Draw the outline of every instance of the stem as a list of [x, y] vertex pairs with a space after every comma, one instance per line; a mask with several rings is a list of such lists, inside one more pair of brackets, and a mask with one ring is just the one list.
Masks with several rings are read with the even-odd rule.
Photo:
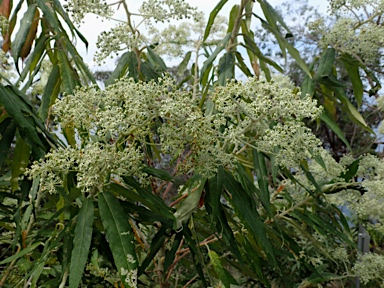
[[244, 11], [246, 4], [251, 0], [242, 0], [240, 6], [236, 20], [231, 34], [231, 38], [228, 47], [229, 47], [228, 51], [231, 52], [235, 50], [232, 48], [237, 47], [234, 45], [236, 41], [236, 38], [238, 35], [240, 27], [240, 23], [243, 16], [243, 9]]

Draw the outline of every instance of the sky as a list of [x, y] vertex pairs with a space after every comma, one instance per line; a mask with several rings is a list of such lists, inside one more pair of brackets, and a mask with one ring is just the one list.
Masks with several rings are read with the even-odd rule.
[[[81, 55], [83, 55], [85, 62], [89, 65], [92, 70], [110, 70], [114, 68], [115, 64], [115, 60], [108, 60], [105, 65], [100, 66], [93, 61], [93, 56], [96, 50], [96, 43], [99, 33], [103, 31], [107, 31], [111, 28], [116, 25], [116, 22], [102, 22], [93, 15], [87, 15], [84, 20], [84, 24], [80, 25], [80, 30], [89, 42], [88, 52], [85, 48], [84, 44], [79, 42], [77, 46]], [[185, 0], [191, 5], [196, 7], [205, 13], [207, 20], [210, 13], [219, 1], [199, 0]], [[233, 6], [240, 3], [240, 0], [228, 0], [228, 1], [221, 10], [220, 15], [227, 16]], [[318, 8], [319, 11], [326, 12], [328, 3], [328, 1], [321, 1], [307, 0], [310, 4]], [[130, 11], [133, 12], [137, 11], [142, 2], [143, 1], [131, 0], [127, 1]], [[274, 8], [287, 0], [270, 0], [269, 2]], [[262, 15], [261, 11], [257, 2], [257, 0], [254, 6], [254, 10], [257, 14]], [[123, 17], [122, 11], [116, 14], [116, 18]]]

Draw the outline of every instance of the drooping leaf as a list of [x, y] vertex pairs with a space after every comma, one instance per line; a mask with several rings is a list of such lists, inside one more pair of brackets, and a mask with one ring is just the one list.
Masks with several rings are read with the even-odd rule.
[[2, 166], [8, 154], [9, 149], [13, 141], [14, 136], [16, 131], [16, 126], [14, 122], [11, 118], [9, 118], [4, 120], [4, 121], [0, 123], [0, 133], [2, 136], [0, 139], [0, 166]]
[[19, 184], [18, 182], [20, 174], [24, 173], [24, 169], [28, 166], [31, 148], [23, 139], [19, 136], [16, 141], [16, 146], [15, 146], [13, 158], [11, 166], [12, 175], [11, 182], [11, 187], [13, 192], [17, 190], [19, 188]]
[[42, 97], [41, 104], [39, 108], [39, 114], [40, 118], [44, 121], [47, 119], [48, 115], [48, 111], [51, 106], [57, 98], [60, 92], [61, 86], [61, 79], [60, 75], [59, 66], [57, 65], [52, 68], [52, 69], [51, 73], [48, 78], [48, 80], [44, 89]]
[[252, 206], [253, 201], [251, 197], [247, 194], [241, 186], [234, 178], [229, 172], [225, 172], [224, 181], [224, 185], [227, 190], [230, 194], [231, 198], [236, 210], [239, 217], [244, 223], [251, 233], [255, 240], [259, 242], [272, 266], [276, 266], [276, 261], [272, 247], [266, 233], [265, 225], [256, 209]]
[[[26, 43], [27, 39], [27, 37], [32, 27], [31, 27], [35, 17], [35, 14], [37, 6], [34, 4], [30, 5], [29, 5], [27, 10], [23, 16], [20, 23], [20, 27], [18, 31], [12, 44], [12, 56], [16, 64], [17, 64], [19, 58], [24, 44]], [[15, 66], [18, 67], [18, 65]]]
[[157, 71], [161, 72], [165, 72], [167, 69], [167, 67], [165, 63], [162, 58], [151, 49], [152, 48], [148, 46], [147, 48], [148, 54], [148, 56], [147, 54], [149, 60], [156, 69]]
[[219, 61], [218, 76], [218, 81], [220, 85], [225, 86], [228, 80], [233, 79], [234, 77], [235, 59], [235, 55], [231, 52], [225, 54], [221, 57]]
[[270, 201], [269, 183], [268, 180], [268, 172], [264, 157], [264, 156], [261, 152], [257, 151], [254, 149], [253, 151], [252, 149], [253, 161], [255, 170], [261, 196], [260, 199], [264, 207], [269, 214], [271, 214]]
[[210, 259], [212, 265], [219, 278], [223, 284], [225, 288], [230, 288], [234, 286], [232, 285], [238, 285], [238, 284], [231, 274], [224, 268], [222, 263], [221, 262], [220, 258], [216, 252], [212, 250], [208, 251], [208, 255]]
[[225, 46], [228, 42], [231, 37], [231, 33], [227, 33], [227, 34], [223, 39], [217, 46], [213, 53], [205, 60], [200, 74], [203, 79], [208, 71], [208, 74], [211, 66], [212, 68], [212, 64], [213, 62], [221, 51], [225, 48]]
[[210, 33], [210, 31], [214, 23], [215, 19], [217, 15], [228, 0], [221, 0], [215, 7], [210, 14], [209, 18], [204, 34], [203, 41], [205, 41], [208, 37]]
[[69, 278], [69, 288], [77, 288], [79, 285], [84, 272], [85, 265], [87, 261], [92, 238], [93, 225], [94, 217], [94, 209], [93, 200], [89, 199], [83, 200], [82, 206], [77, 217], [77, 221], [74, 235], [73, 244], [73, 249], [72, 251]]
[[38, 9], [36, 9], [35, 12], [32, 22], [24, 43], [21, 49], [20, 54], [20, 58], [22, 58], [24, 60], [29, 54], [31, 50], [32, 46], [37, 34], [37, 30], [40, 19], [40, 13]]
[[355, 97], [356, 100], [358, 105], [359, 109], [362, 103], [364, 89], [362, 81], [360, 76], [359, 69], [362, 63], [358, 61], [348, 54], [344, 53], [340, 58], [350, 78], [352, 84]]
[[134, 236], [126, 215], [118, 200], [116, 199], [114, 195], [109, 192], [101, 192], [98, 196], [100, 215], [105, 231], [106, 236], [118, 271], [124, 287], [131, 288], [136, 287], [137, 279], [137, 273], [138, 261], [135, 250], [134, 240]]
[[205, 183], [206, 179], [201, 177], [197, 175], [189, 180], [186, 184], [183, 190], [189, 195], [181, 203], [177, 208], [176, 212], [173, 215], [175, 219], [174, 229], [177, 230], [181, 229], [182, 225], [187, 222], [190, 218], [194, 210], [198, 207], [199, 203]]
[[188, 51], [185, 55], [182, 61], [179, 65], [177, 69], [177, 73], [181, 75], [186, 70], [191, 57], [192, 53], [191, 51]]
[[43, 243], [41, 242], [36, 242], [38, 243], [34, 243], [18, 252], [7, 258], [1, 261], [0, 260], [0, 265], [3, 265], [11, 262], [18, 259], [23, 256], [29, 253], [30, 253], [35, 250], [38, 246], [43, 245]]

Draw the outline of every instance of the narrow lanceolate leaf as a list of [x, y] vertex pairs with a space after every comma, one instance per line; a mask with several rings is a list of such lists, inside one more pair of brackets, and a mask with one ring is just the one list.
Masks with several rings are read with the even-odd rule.
[[315, 89], [315, 84], [313, 80], [307, 74], [304, 78], [304, 80], [301, 86], [301, 98], [307, 97], [305, 96], [308, 95], [312, 97], [314, 93]]
[[30, 27], [29, 31], [25, 39], [25, 41], [21, 49], [20, 53], [20, 57], [24, 60], [29, 54], [31, 50], [32, 46], [33, 43], [36, 37], [37, 32], [37, 28], [40, 20], [40, 13], [38, 9], [36, 9], [35, 12], [32, 23]]
[[218, 45], [215, 50], [205, 61], [202, 68], [201, 73], [201, 78], [203, 78], [207, 70], [207, 73], [210, 67], [211, 67], [213, 62], [221, 51], [225, 48], [225, 46], [229, 40], [231, 36], [231, 33], [228, 33], [224, 38]]
[[0, 133], [2, 136], [0, 139], [0, 166], [2, 165], [6, 158], [8, 154], [9, 149], [13, 141], [14, 136], [16, 131], [16, 126], [13, 120], [9, 118], [0, 123]]
[[216, 273], [223, 284], [225, 288], [229, 288], [233, 285], [238, 285], [238, 284], [231, 274], [224, 268], [218, 255], [215, 251], [210, 250], [208, 253], [211, 263]]
[[179, 65], [177, 69], [177, 73], [179, 74], [183, 74], [187, 68], [189, 62], [191, 57], [192, 52], [190, 51], [188, 51], [185, 55], [182, 61]]
[[23, 16], [20, 23], [20, 27], [18, 31], [12, 44], [12, 55], [14, 59], [14, 60], [16, 64], [19, 57], [23, 46], [26, 42], [28, 34], [31, 29], [32, 24], [34, 19], [37, 6], [34, 4], [30, 5], [29, 5], [27, 10]]
[[111, 192], [104, 192], [99, 194], [98, 201], [101, 219], [104, 227], [107, 240], [111, 249], [116, 266], [120, 274], [121, 279], [125, 287], [130, 288], [136, 287], [137, 279], [137, 274], [138, 260], [135, 251], [134, 236], [128, 221], [128, 218], [125, 213], [119, 202]]
[[190, 182], [185, 185], [185, 192], [189, 194], [186, 199], [182, 201], [182, 202], [178, 207], [174, 214], [175, 222], [174, 229], [179, 230], [182, 226], [182, 224], [187, 222], [190, 218], [194, 210], [198, 207], [199, 203], [206, 180], [206, 179], [199, 176], [195, 176], [188, 181]]
[[253, 161], [257, 179], [259, 186], [260, 191], [261, 199], [260, 199], [264, 207], [268, 213], [271, 213], [270, 204], [270, 196], [269, 189], [268, 176], [268, 172], [265, 161], [264, 156], [261, 152], [254, 150], [253, 151]]
[[215, 7], [210, 14], [209, 18], [204, 35], [203, 41], [205, 41], [208, 37], [210, 33], [210, 31], [214, 23], [214, 21], [217, 15], [228, 0], [221, 0]]
[[218, 169], [217, 174], [213, 178], [209, 180], [208, 185], [209, 183], [209, 191], [207, 191], [206, 200], [212, 209], [211, 216], [211, 221], [218, 217], [219, 210], [221, 203], [220, 204], [220, 199], [223, 189], [224, 171], [223, 166], [219, 166]]
[[240, 219], [244, 222], [245, 225], [251, 233], [253, 237], [260, 245], [263, 249], [268, 258], [268, 260], [272, 266], [276, 266], [276, 260], [273, 251], [272, 247], [266, 234], [265, 224], [263, 222], [259, 214], [255, 208], [253, 204], [253, 199], [245, 192], [240, 183], [236, 181], [234, 177], [229, 173], [225, 171], [224, 185], [227, 190], [230, 194], [229, 198], [232, 202]]
[[359, 73], [359, 68], [361, 64], [361, 63], [348, 54], [343, 54], [340, 58], [343, 63], [350, 78], [352, 84], [355, 97], [355, 98], [359, 108], [360, 107], [362, 103], [363, 94], [364, 90], [363, 84]]
[[320, 117], [321, 121], [322, 121], [338, 136], [344, 143], [348, 148], [349, 149], [351, 149], [350, 145], [343, 132], [338, 126], [336, 122], [331, 119], [324, 111]]
[[218, 81], [220, 85], [225, 86], [227, 81], [234, 78], [235, 57], [234, 53], [229, 52], [220, 58], [218, 72]]
[[118, 61], [117, 65], [115, 69], [110, 76], [105, 82], [106, 87], [107, 86], [115, 83], [116, 80], [124, 76], [125, 75], [128, 68], [131, 64], [130, 65], [131, 55], [135, 53], [130, 51], [122, 54]]
[[45, 121], [48, 116], [48, 111], [50, 107], [54, 102], [57, 98], [60, 92], [61, 85], [61, 81], [59, 67], [58, 65], [54, 65], [45, 87], [43, 92], [41, 104], [39, 110], [39, 115], [42, 120]]
[[11, 184], [12, 192], [16, 191], [19, 187], [18, 178], [19, 180], [19, 175], [23, 173], [24, 170], [27, 166], [29, 162], [29, 158], [31, 149], [29, 145], [19, 136], [16, 141], [16, 145], [14, 151], [13, 159], [11, 167], [12, 175], [11, 180]]
[[73, 248], [71, 256], [71, 260], [69, 278], [69, 288], [76, 288], [79, 286], [84, 270], [85, 265], [87, 261], [88, 256], [92, 238], [92, 229], [94, 218], [94, 209], [93, 200], [87, 198], [83, 203], [78, 215], [73, 243]]
[[61, 50], [58, 50], [57, 53], [58, 64], [59, 66], [61, 79], [62, 81], [63, 91], [69, 94], [71, 94], [76, 87], [79, 83], [78, 81], [78, 77], [75, 73], [70, 63], [66, 54], [66, 53]]
[[148, 54], [147, 53], [148, 59], [156, 69], [157, 71], [161, 72], [165, 72], [167, 69], [167, 67], [165, 63], [161, 57], [157, 54], [148, 46], [147, 48]]
[[11, 262], [27, 254], [32, 252], [34, 250], [39, 246], [45, 244], [41, 242], [39, 242], [37, 243], [31, 244], [31, 245], [17, 253], [1, 261], [0, 260], [0, 265], [3, 265]]

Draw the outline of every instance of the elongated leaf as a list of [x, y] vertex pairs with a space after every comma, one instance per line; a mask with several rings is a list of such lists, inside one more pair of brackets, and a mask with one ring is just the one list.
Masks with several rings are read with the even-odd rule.
[[147, 54], [149, 60], [156, 69], [157, 70], [161, 72], [165, 72], [167, 69], [167, 67], [165, 63], [161, 57], [157, 54], [148, 46], [147, 48], [148, 54], [148, 56]]
[[238, 16], [240, 6], [238, 5], [234, 5], [231, 10], [230, 13], [228, 26], [227, 31], [227, 33], [231, 33], [233, 31], [236, 20]]
[[261, 246], [266, 254], [272, 266], [276, 266], [276, 260], [273, 251], [272, 247], [266, 234], [266, 230], [264, 226], [265, 225], [261, 219], [259, 214], [256, 209], [253, 208], [252, 204], [253, 200], [244, 190], [241, 186], [233, 177], [229, 172], [225, 172], [224, 183], [225, 187], [232, 197], [231, 200], [233, 203], [239, 217], [244, 223], [251, 233], [254, 239], [258, 241]]
[[115, 83], [115, 81], [125, 75], [126, 72], [130, 64], [130, 60], [133, 59], [130, 57], [133, 52], [129, 51], [122, 54], [118, 61], [117, 65], [115, 69], [110, 76], [105, 82], [106, 87], [107, 86]]
[[[30, 5], [29, 5], [27, 10], [23, 16], [20, 23], [20, 27], [18, 31], [12, 44], [12, 56], [16, 64], [17, 64], [21, 51], [27, 39], [28, 34], [31, 29], [31, 26], [34, 19], [37, 6], [34, 4]], [[18, 67], [17, 65], [15, 66]]]
[[305, 96], [308, 95], [311, 97], [312, 97], [315, 91], [315, 83], [307, 74], [304, 78], [304, 80], [301, 86], [301, 98], [307, 97]]
[[41, 242], [37, 242], [39, 243], [34, 243], [22, 250], [5, 259], [1, 261], [0, 260], [0, 265], [6, 264], [11, 262], [14, 260], [18, 259], [23, 256], [29, 253], [30, 253], [38, 247], [39, 246], [44, 244]]
[[62, 81], [63, 91], [69, 94], [73, 93], [74, 90], [79, 84], [78, 76], [75, 73], [68, 59], [66, 54], [61, 49], [57, 51], [58, 66], [59, 65], [61, 79]]
[[312, 75], [307, 65], [300, 55], [300, 52], [282, 36], [280, 32], [263, 19], [256, 15], [255, 15], [261, 22], [263, 27], [265, 28], [272, 33], [273, 33], [276, 38], [279, 42], [279, 44], [281, 47], [282, 51], [288, 50], [289, 54], [293, 57], [294, 60], [296, 60], [296, 64], [308, 75], [308, 77], [312, 78]]
[[13, 141], [14, 136], [16, 131], [16, 126], [13, 120], [9, 118], [0, 123], [0, 133], [2, 136], [0, 140], [0, 167], [3, 164], [8, 154], [9, 149]]
[[225, 54], [221, 57], [219, 61], [218, 76], [218, 81], [220, 85], [225, 86], [228, 80], [230, 80], [234, 78], [235, 56], [233, 53], [230, 52]]
[[231, 37], [231, 33], [227, 33], [227, 34], [223, 39], [217, 46], [215, 50], [205, 61], [201, 70], [201, 77], [203, 78], [207, 72], [207, 70], [209, 74], [209, 69], [212, 65], [213, 62], [221, 51], [225, 48], [225, 46], [228, 42]]
[[323, 53], [319, 61], [319, 65], [316, 73], [317, 77], [325, 77], [330, 75], [333, 74], [332, 69], [333, 66], [335, 61], [335, 49], [333, 48], [327, 48]]
[[39, 110], [39, 115], [42, 120], [46, 120], [48, 116], [48, 111], [51, 106], [57, 98], [60, 92], [61, 81], [59, 68], [58, 64], [52, 68], [52, 70], [50, 76], [49, 75], [48, 80], [43, 92], [41, 104]]
[[270, 198], [269, 186], [268, 177], [268, 172], [264, 157], [264, 156], [261, 152], [254, 150], [252, 152], [253, 157], [253, 161], [257, 179], [259, 186], [261, 197], [261, 201], [263, 205], [267, 212], [271, 215]]
[[323, 112], [320, 117], [321, 121], [322, 121], [338, 136], [344, 143], [348, 148], [349, 149], [351, 149], [350, 145], [344, 134], [335, 122], [324, 112]]
[[246, 65], [242, 56], [241, 53], [240, 53], [236, 51], [235, 54], [238, 64], [238, 66], [244, 74], [248, 77], [253, 77], [253, 75], [249, 69]]
[[191, 51], [188, 51], [185, 55], [182, 61], [179, 65], [177, 69], [177, 73], [180, 74], [180, 75], [184, 73], [187, 68], [189, 62], [191, 57], [192, 53]]
[[216, 218], [219, 212], [220, 202], [221, 195], [223, 190], [224, 170], [222, 166], [219, 166], [216, 174], [213, 178], [208, 181], [209, 189], [207, 192], [205, 199], [206, 204], [209, 204], [212, 209], [211, 216], [211, 221], [213, 221], [215, 216], [215, 218]]
[[230, 288], [234, 286], [232, 285], [238, 285], [238, 284], [231, 274], [224, 268], [218, 255], [215, 251], [211, 250], [207, 253], [210, 259], [212, 265], [219, 278], [224, 285], [225, 288]]
[[37, 34], [37, 29], [40, 19], [40, 13], [38, 9], [36, 9], [35, 12], [30, 29], [25, 39], [25, 41], [21, 49], [20, 53], [20, 57], [24, 60], [29, 54], [31, 50], [32, 46]]
[[76, 288], [79, 286], [84, 270], [85, 265], [87, 261], [92, 238], [93, 225], [94, 217], [94, 209], [93, 200], [87, 198], [83, 203], [78, 215], [77, 220], [73, 242], [73, 249], [72, 251], [69, 278], [69, 288]]
[[340, 58], [350, 78], [352, 84], [355, 97], [356, 101], [357, 101], [358, 107], [360, 107], [362, 103], [363, 94], [364, 90], [363, 84], [361, 79], [359, 71], [359, 67], [361, 66], [361, 63], [348, 54], [343, 54]]
[[135, 250], [134, 240], [134, 236], [125, 213], [118, 200], [114, 196], [114, 195], [108, 192], [101, 192], [98, 196], [100, 215], [105, 231], [108, 242], [112, 252], [116, 267], [119, 272], [122, 281], [125, 287], [134, 288], [137, 284], [137, 272], [138, 262]]
[[210, 31], [214, 23], [215, 19], [217, 15], [228, 0], [221, 0], [215, 7], [210, 14], [209, 19], [207, 24], [206, 29], [204, 33], [203, 41], [205, 41], [208, 37], [210, 33]]
[[56, 31], [61, 31], [59, 22], [56, 15], [53, 10], [52, 7], [47, 5], [45, 0], [36, 0], [36, 2], [39, 8], [43, 11], [44, 15], [43, 14], [44, 17], [48, 22], [51, 27], [52, 25], [53, 30]]
[[147, 81], [153, 80], [157, 81], [160, 76], [161, 78], [161, 75], [150, 62], [142, 62], [140, 66], [140, 72], [142, 80]]
[[205, 183], [206, 179], [199, 176], [195, 176], [189, 180], [185, 186], [185, 190], [188, 194], [187, 198], [183, 200], [179, 206], [174, 214], [175, 222], [174, 229], [177, 230], [181, 229], [183, 223], [185, 223], [189, 220], [191, 216], [193, 211], [198, 207], [201, 196]]
[[15, 146], [13, 158], [11, 166], [12, 175], [11, 182], [11, 187], [13, 192], [17, 190], [19, 188], [19, 184], [18, 181], [20, 174], [24, 173], [24, 169], [28, 166], [31, 148], [23, 139], [19, 136], [16, 141], [16, 146]]

